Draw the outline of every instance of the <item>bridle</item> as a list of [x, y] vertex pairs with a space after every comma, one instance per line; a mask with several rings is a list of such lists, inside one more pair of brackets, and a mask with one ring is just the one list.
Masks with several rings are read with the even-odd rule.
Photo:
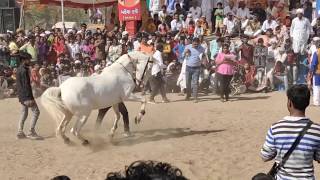
[[[149, 63], [152, 63], [152, 61], [150, 61], [150, 57], [149, 57], [147, 62], [144, 68], [144, 70], [140, 79], [137, 79], [135, 75], [128, 70], [122, 63], [119, 62], [115, 62], [121, 65], [124, 70], [130, 74], [133, 81], [136, 87], [140, 88], [142, 82], [143, 82], [146, 72], [146, 71], [148, 67]], [[127, 54], [127, 55], [130, 60], [131, 65], [132, 63], [132, 65], [135, 73], [137, 70], [137, 69], [133, 64], [133, 58]]]

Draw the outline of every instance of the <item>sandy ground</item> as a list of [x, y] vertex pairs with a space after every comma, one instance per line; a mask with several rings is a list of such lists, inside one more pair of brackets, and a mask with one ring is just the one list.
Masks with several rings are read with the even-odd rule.
[[[221, 103], [216, 96], [201, 97], [202, 102], [196, 103], [182, 101], [183, 97], [172, 94], [168, 96], [173, 102], [166, 104], [148, 105], [147, 113], [141, 125], [135, 125], [132, 121], [130, 125], [135, 137], [127, 138], [122, 137], [123, 127], [122, 121], [116, 135], [111, 142], [107, 135], [113, 120], [113, 111], [109, 112], [99, 132], [94, 132], [94, 122], [97, 112], [93, 112], [83, 130], [83, 134], [91, 141], [91, 146], [83, 147], [80, 142], [73, 138], [74, 145], [65, 145], [62, 140], [54, 137], [55, 123], [40, 106], [41, 113], [37, 128], [40, 134], [46, 138], [44, 141], [19, 140], [15, 138], [20, 111], [20, 107], [16, 99], [0, 100], [1, 121], [0, 126], [0, 180], [16, 179], [39, 180], [47, 180], [56, 175], [66, 174], [74, 180], [103, 180], [108, 172], [123, 170], [125, 166], [136, 160], [155, 160], [168, 162], [180, 168], [186, 177], [193, 180], [249, 180], [255, 173], [266, 171], [271, 167], [272, 162], [263, 163], [259, 156], [260, 148], [264, 140], [266, 132], [272, 123], [287, 115], [286, 104], [286, 98], [284, 93], [271, 93], [267, 94], [248, 94], [240, 96], [227, 103]], [[307, 115], [315, 121], [319, 122], [319, 108], [309, 107]], [[134, 103], [127, 103], [131, 120], [137, 114], [139, 105]], [[320, 178], [319, 166], [316, 164], [316, 175]], [[26, 125], [26, 131], [29, 127], [29, 119]], [[68, 137], [73, 137], [68, 133]]]

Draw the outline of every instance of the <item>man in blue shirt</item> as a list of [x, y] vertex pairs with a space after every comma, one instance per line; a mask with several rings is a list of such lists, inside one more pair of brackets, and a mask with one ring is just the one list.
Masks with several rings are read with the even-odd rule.
[[184, 55], [186, 59], [186, 90], [187, 94], [186, 96], [186, 100], [190, 100], [191, 94], [191, 89], [196, 104], [198, 101], [198, 85], [200, 73], [200, 70], [202, 62], [202, 57], [206, 57], [207, 56], [203, 56], [205, 51], [205, 50], [200, 44], [200, 39], [198, 38], [194, 38], [192, 44], [186, 46], [184, 51]]

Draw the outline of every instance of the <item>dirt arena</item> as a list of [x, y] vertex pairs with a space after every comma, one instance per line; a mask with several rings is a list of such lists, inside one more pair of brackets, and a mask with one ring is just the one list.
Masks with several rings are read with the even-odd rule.
[[[0, 126], [0, 180], [48, 180], [54, 176], [63, 174], [67, 175], [73, 180], [103, 180], [108, 172], [123, 170], [125, 166], [136, 160], [155, 160], [168, 162], [180, 168], [186, 177], [193, 180], [249, 180], [256, 173], [266, 171], [271, 167], [272, 162], [263, 163], [259, 155], [267, 130], [271, 124], [287, 114], [285, 93], [276, 93], [263, 94], [248, 94], [233, 98], [232, 102], [224, 103], [220, 102], [217, 96], [211, 96], [201, 97], [201, 102], [197, 103], [182, 101], [183, 97], [170, 94], [169, 97], [173, 102], [166, 104], [147, 105], [147, 113], [141, 125], [136, 125], [130, 121], [131, 129], [135, 136], [127, 139], [122, 136], [123, 128], [122, 119], [116, 135], [111, 142], [107, 135], [113, 121], [113, 111], [109, 112], [99, 132], [94, 132], [94, 121], [98, 111], [93, 112], [83, 130], [83, 134], [91, 141], [91, 145], [87, 147], [83, 146], [67, 132], [67, 135], [73, 139], [73, 145], [65, 145], [62, 140], [54, 137], [55, 123], [42, 108], [39, 102], [41, 113], [37, 128], [40, 135], [44, 136], [46, 139], [42, 141], [19, 140], [15, 138], [20, 111], [20, 107], [16, 99], [0, 100], [1, 121]], [[319, 122], [320, 112], [318, 107], [310, 107], [307, 112], [308, 116], [315, 122]], [[131, 121], [136, 114], [140, 105], [133, 103], [127, 103]], [[319, 165], [315, 165], [317, 177], [320, 177]], [[26, 123], [26, 131], [29, 127], [30, 119]]]

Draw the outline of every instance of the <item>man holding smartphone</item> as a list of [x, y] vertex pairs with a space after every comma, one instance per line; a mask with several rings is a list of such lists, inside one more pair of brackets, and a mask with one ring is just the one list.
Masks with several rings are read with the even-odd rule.
[[[36, 140], [42, 139], [41, 137], [36, 134], [35, 128], [40, 112], [37, 105], [32, 93], [31, 83], [30, 82], [29, 69], [30, 63], [32, 58], [31, 55], [25, 52], [20, 52], [19, 54], [21, 63], [17, 70], [16, 81], [18, 99], [22, 106], [22, 115], [19, 122], [18, 130], [17, 139], [21, 139], [28, 138]], [[28, 115], [28, 111], [29, 107], [32, 110], [33, 114], [32, 118], [31, 125], [30, 133], [26, 136], [23, 131], [25, 120], [27, 119]]]

